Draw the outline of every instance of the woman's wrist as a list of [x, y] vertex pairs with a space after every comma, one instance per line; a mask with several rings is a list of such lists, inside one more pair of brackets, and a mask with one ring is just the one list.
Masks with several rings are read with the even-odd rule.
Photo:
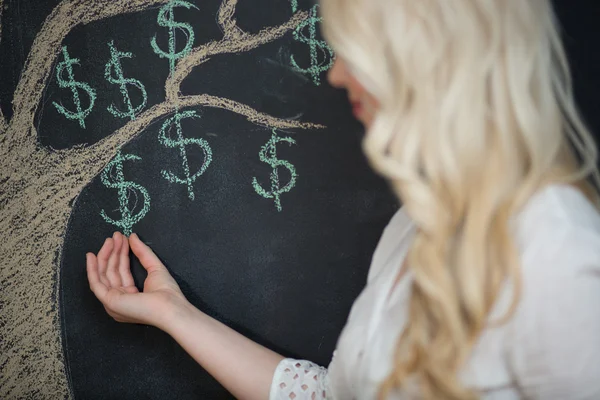
[[204, 314], [194, 306], [186, 299], [183, 297], [173, 297], [168, 303], [165, 310], [159, 318], [155, 326], [172, 336], [177, 332], [177, 330], [190, 321]]

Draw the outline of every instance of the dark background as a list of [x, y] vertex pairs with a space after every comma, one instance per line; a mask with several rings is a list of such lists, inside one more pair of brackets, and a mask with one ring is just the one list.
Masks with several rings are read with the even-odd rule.
[[[151, 197], [150, 211], [134, 228], [165, 262], [190, 300], [202, 310], [286, 356], [308, 359], [327, 366], [351, 304], [364, 284], [370, 258], [383, 228], [398, 206], [384, 183], [370, 172], [360, 150], [361, 126], [353, 120], [343, 93], [324, 84], [320, 86], [289, 68], [290, 55], [307, 63], [308, 49], [290, 35], [246, 53], [218, 56], [194, 70], [181, 87], [184, 94], [206, 93], [236, 100], [274, 116], [324, 124], [327, 129], [278, 131], [279, 136], [293, 137], [297, 145], [278, 144], [278, 157], [295, 165], [298, 175], [297, 187], [282, 196], [283, 212], [276, 211], [273, 201], [258, 196], [250, 184], [255, 176], [267, 189], [271, 167], [259, 161], [258, 152], [271, 136], [271, 131], [227, 110], [195, 107], [201, 118], [182, 123], [185, 137], [202, 137], [210, 143], [214, 158], [210, 168], [194, 183], [195, 201], [189, 200], [185, 187], [165, 181], [160, 174], [163, 168], [181, 174], [181, 161], [177, 151], [160, 145], [157, 132], [164, 120], [157, 121], [121, 151], [139, 156], [142, 160], [124, 162], [125, 179], [146, 187]], [[120, 216], [117, 190], [105, 187], [97, 176], [77, 198], [66, 235], [60, 269], [60, 302], [63, 342], [71, 388], [75, 399], [229, 399], [228, 394], [167, 335], [151, 327], [119, 324], [111, 320], [89, 290], [85, 276], [84, 253], [96, 250], [115, 229], [100, 217], [101, 209], [117, 220]], [[64, 41], [72, 57], [82, 60], [74, 69], [76, 78], [93, 86], [99, 96], [84, 128], [58, 114], [52, 104], [55, 100], [72, 109], [70, 90], [58, 87], [54, 70], [36, 117], [40, 145], [55, 149], [94, 143], [123, 126], [126, 120], [113, 117], [106, 109], [111, 104], [124, 108], [119, 88], [104, 80], [104, 68], [110, 54], [107, 43], [114, 39], [117, 50], [134, 53], [134, 59], [121, 59], [126, 77], [140, 80], [148, 91], [148, 107], [164, 101], [164, 82], [168, 75], [168, 61], [156, 57], [149, 44], [155, 34], [162, 48], [166, 48], [167, 29], [156, 24], [158, 9], [115, 17], [74, 29]], [[600, 90], [599, 3], [595, 0], [561, 0], [555, 2], [573, 72], [577, 101], [595, 134], [600, 128], [595, 99]], [[0, 47], [0, 107], [10, 119], [12, 96], [32, 43], [43, 22], [59, 1], [5, 0]], [[236, 18], [240, 27], [250, 32], [285, 22], [292, 15], [289, 0], [239, 1]], [[222, 37], [215, 20], [220, 1], [192, 1], [200, 10], [176, 9], [177, 20], [192, 23], [196, 35], [195, 46]], [[190, 167], [195, 172], [203, 159], [199, 149], [189, 146]], [[143, 281], [143, 269], [134, 262], [132, 268], [139, 284]], [[135, 89], [130, 90], [135, 105], [140, 100]], [[287, 183], [288, 176], [282, 168], [280, 178]], [[310, 2], [300, 2], [301, 9], [309, 9]]]

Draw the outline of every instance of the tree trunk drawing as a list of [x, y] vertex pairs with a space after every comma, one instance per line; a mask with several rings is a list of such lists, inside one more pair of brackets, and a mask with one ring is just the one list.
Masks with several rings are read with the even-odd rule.
[[[320, 128], [317, 124], [275, 118], [236, 101], [207, 94], [183, 96], [179, 88], [181, 83], [192, 70], [216, 55], [244, 52], [275, 40], [298, 26], [309, 15], [302, 11], [296, 12], [290, 20], [278, 26], [266, 28], [255, 34], [246, 33], [238, 27], [234, 18], [237, 0], [222, 0], [217, 21], [224, 33], [220, 40], [201, 45], [177, 62], [175, 72], [165, 85], [166, 99], [163, 103], [153, 106], [119, 129], [93, 145], [76, 147], [59, 151], [42, 147], [38, 144], [34, 118], [53, 66], [60, 53], [61, 42], [75, 26], [126, 13], [130, 13], [167, 3], [167, 0], [64, 0], [49, 15], [33, 44], [14, 95], [13, 104], [14, 115], [8, 123], [0, 111], [0, 227], [5, 239], [0, 243], [0, 370], [0, 398], [70, 398], [61, 342], [58, 297], [58, 271], [64, 237], [74, 201], [86, 185], [106, 166], [120, 147], [141, 133], [153, 122], [173, 112], [176, 107], [217, 107], [242, 115], [255, 124], [273, 128], [294, 128], [309, 129]], [[4, 3], [0, 0], [0, 27]]]

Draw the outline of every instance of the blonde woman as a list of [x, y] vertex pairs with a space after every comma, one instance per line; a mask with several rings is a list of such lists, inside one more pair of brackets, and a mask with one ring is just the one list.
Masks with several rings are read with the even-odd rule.
[[[116, 321], [150, 324], [166, 331], [234, 395], [243, 399], [545, 399], [600, 399], [600, 222], [597, 193], [590, 181], [598, 182], [595, 146], [574, 105], [568, 68], [549, 0], [321, 0], [325, 36], [339, 55], [328, 77], [333, 85], [346, 89], [356, 115], [367, 127], [364, 148], [374, 169], [388, 179], [404, 205], [388, 225], [375, 252], [366, 287], [355, 302], [328, 370], [306, 361], [287, 359], [254, 343], [191, 306], [158, 258], [134, 234], [128, 239], [117, 233], [107, 240], [98, 255], [87, 254], [89, 286]], [[137, 293], [129, 269], [128, 246], [148, 270], [143, 293]]]

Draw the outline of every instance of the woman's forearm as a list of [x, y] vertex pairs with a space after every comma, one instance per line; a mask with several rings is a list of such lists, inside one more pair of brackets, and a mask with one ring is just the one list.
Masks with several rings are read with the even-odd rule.
[[249, 400], [267, 400], [275, 369], [284, 357], [254, 342], [213, 318], [203, 313], [191, 304], [187, 303], [177, 307], [169, 321], [162, 329], [172, 336], [196, 361], [238, 399]]

